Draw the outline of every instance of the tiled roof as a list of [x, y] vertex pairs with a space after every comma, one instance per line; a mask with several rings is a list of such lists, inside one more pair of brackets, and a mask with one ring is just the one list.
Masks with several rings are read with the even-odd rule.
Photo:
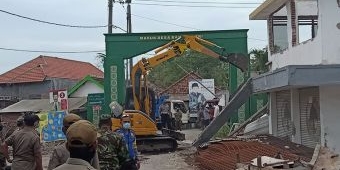
[[40, 56], [19, 66], [1, 75], [0, 76], [0, 83], [15, 83], [34, 82], [38, 82], [42, 81], [46, 78], [61, 78], [75, 80], [79, 80], [83, 79], [86, 75], [90, 75], [94, 77], [98, 77], [102, 78], [104, 76], [103, 72], [88, 62], [84, 62], [66, 59], [56, 57], [46, 56]]
[[[167, 92], [173, 88], [177, 89], [178, 91], [177, 87], [174, 87], [180, 83], [180, 82], [185, 81], [186, 78], [191, 78], [200, 79], [204, 79], [201, 76], [194, 72], [190, 72], [188, 73], [184, 76], [165, 89], [159, 93], [162, 94], [169, 93]], [[186, 89], [186, 93], [188, 93], [188, 89]], [[186, 85], [188, 85], [187, 83], [186, 81]]]
[[[158, 93], [161, 94], [170, 94], [168, 93], [175, 94], [187, 94], [189, 93], [188, 82], [189, 81], [196, 80], [200, 80], [204, 78], [197, 73], [193, 72], [189, 72], [181, 78], [165, 89], [162, 91]], [[221, 89], [215, 86], [216, 93], [218, 92], [216, 91], [221, 91]], [[184, 86], [182, 86], [180, 85], [184, 83]]]
[[198, 151], [196, 158], [196, 160], [203, 169], [226, 170], [232, 169], [236, 169], [237, 153], [239, 156], [241, 164], [242, 163], [250, 162], [251, 160], [260, 156], [265, 156], [274, 157], [279, 153], [281, 154], [284, 160], [296, 160], [300, 158], [305, 161], [310, 161], [313, 154], [313, 149], [309, 148], [286, 141], [270, 136], [265, 136], [261, 137], [257, 137], [253, 139], [243, 140], [224, 141], [212, 144], [208, 146], [208, 148]]

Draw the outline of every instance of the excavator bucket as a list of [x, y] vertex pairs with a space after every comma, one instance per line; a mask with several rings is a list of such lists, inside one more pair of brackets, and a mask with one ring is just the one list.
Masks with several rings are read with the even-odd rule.
[[243, 72], [245, 72], [247, 69], [248, 71], [249, 63], [248, 57], [241, 53], [231, 53], [226, 56], [220, 56], [220, 60], [226, 62], [228, 62], [240, 69]]

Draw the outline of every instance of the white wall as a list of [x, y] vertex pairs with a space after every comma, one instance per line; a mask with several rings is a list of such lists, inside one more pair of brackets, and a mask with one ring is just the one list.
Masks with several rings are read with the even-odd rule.
[[[337, 4], [336, 0], [318, 0], [318, 12], [319, 17], [318, 21], [319, 23], [316, 37], [312, 40], [302, 43], [294, 47], [290, 47], [286, 50], [281, 53], [273, 54], [268, 58], [272, 63], [272, 70], [283, 67], [289, 65], [308, 65], [331, 64], [340, 64], [340, 29], [338, 29], [336, 25], [340, 22], [340, 9]], [[288, 37], [291, 42], [291, 29], [292, 28], [288, 27]], [[288, 20], [290, 20], [290, 15], [288, 14]], [[289, 6], [287, 9], [288, 12], [290, 11]], [[288, 21], [289, 26], [292, 21]]]
[[337, 4], [336, 0], [319, 0], [319, 11], [321, 15], [319, 15], [319, 23], [321, 24], [319, 34], [321, 30], [322, 38], [322, 60], [323, 64], [339, 64], [340, 62], [340, 30], [336, 26], [340, 21], [340, 9]]
[[321, 58], [322, 52], [322, 51], [320, 43], [320, 38], [317, 36], [316, 38], [307, 42], [303, 44], [300, 44], [294, 47], [290, 47], [286, 50], [281, 53], [274, 54], [268, 57], [268, 60], [272, 62], [272, 70], [273, 70], [284, 67], [288, 65], [316, 65], [321, 64], [322, 60]]
[[104, 93], [104, 90], [103, 89], [99, 87], [95, 84], [91, 82], [87, 82], [82, 86], [75, 92], [70, 96], [73, 97], [88, 97], [86, 96], [90, 93]]
[[[315, 1], [304, 1], [298, 0], [296, 4], [297, 15], [302, 15], [306, 16], [311, 15], [317, 15], [318, 10], [317, 9], [317, 2]], [[287, 9], [285, 8], [283, 8], [274, 14], [274, 16], [286, 16], [287, 14]]]
[[319, 88], [320, 92], [320, 104], [321, 138], [321, 142], [322, 146], [326, 146], [330, 148], [332, 150], [338, 153], [340, 152], [340, 135], [339, 131], [340, 127], [340, 85], [334, 85], [332, 86], [322, 86]]

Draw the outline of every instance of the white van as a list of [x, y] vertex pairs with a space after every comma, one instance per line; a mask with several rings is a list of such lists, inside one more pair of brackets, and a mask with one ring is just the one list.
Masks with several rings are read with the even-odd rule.
[[181, 100], [169, 100], [164, 103], [169, 104], [170, 104], [170, 110], [172, 114], [172, 118], [175, 118], [176, 109], [177, 107], [181, 109], [180, 110], [183, 112], [182, 119], [182, 123], [184, 124], [188, 123], [189, 117], [189, 111], [186, 106], [184, 102]]

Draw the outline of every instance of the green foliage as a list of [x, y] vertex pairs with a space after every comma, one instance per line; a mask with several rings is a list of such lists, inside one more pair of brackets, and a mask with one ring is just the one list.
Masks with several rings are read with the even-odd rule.
[[261, 74], [268, 71], [268, 67], [265, 65], [268, 61], [268, 52], [267, 48], [262, 48], [264, 49], [252, 49], [249, 54], [250, 54], [251, 57], [250, 60], [251, 71], [255, 71]]
[[153, 69], [148, 76], [148, 80], [159, 86], [163, 87], [167, 87], [169, 86], [190, 72], [195, 72], [199, 75], [206, 79], [215, 79], [215, 86], [226, 89], [228, 85], [228, 63], [224, 63], [219, 60], [194, 51], [189, 51], [182, 55], [184, 56], [177, 57], [173, 59], [163, 63]]
[[226, 138], [228, 135], [230, 131], [230, 127], [226, 124], [224, 125], [223, 125], [219, 131], [214, 135], [214, 138]]

